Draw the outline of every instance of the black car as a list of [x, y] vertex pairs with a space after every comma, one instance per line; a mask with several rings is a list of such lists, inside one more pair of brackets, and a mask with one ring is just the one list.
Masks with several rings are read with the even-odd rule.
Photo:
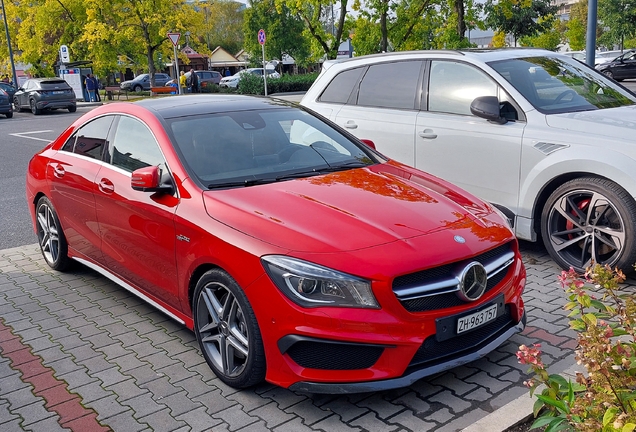
[[636, 50], [630, 50], [619, 56], [610, 62], [598, 66], [598, 70], [607, 76], [617, 81], [621, 81], [625, 79], [636, 78]]
[[8, 118], [13, 117], [13, 108], [11, 103], [11, 99], [7, 92], [0, 86], [0, 114], [4, 114]]
[[11, 101], [12, 100], [14, 95], [17, 90], [13, 85], [8, 83], [2, 82], [0, 80], [0, 89], [4, 90], [9, 96]]
[[30, 109], [34, 115], [41, 114], [43, 110], [66, 109], [70, 112], [76, 112], [76, 96], [74, 91], [65, 80], [58, 78], [34, 78], [26, 81], [15, 93], [13, 99], [13, 103], [16, 111], [20, 111], [23, 109]]

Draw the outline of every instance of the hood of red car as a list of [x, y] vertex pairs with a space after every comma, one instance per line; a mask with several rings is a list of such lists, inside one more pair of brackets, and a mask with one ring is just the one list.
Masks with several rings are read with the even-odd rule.
[[325, 253], [363, 249], [444, 230], [485, 229], [493, 223], [504, 224], [498, 216], [493, 217], [491, 208], [466, 193], [436, 178], [396, 163], [391, 163], [277, 183], [224, 190], [207, 191], [203, 193], [206, 210], [211, 217], [248, 235], [277, 246], [291, 250]]

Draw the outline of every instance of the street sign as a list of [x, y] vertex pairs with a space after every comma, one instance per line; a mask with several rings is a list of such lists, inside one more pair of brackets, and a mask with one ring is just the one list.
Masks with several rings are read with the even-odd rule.
[[60, 59], [62, 63], [68, 63], [70, 62], [70, 58], [68, 48], [66, 45], [61, 45], [60, 48]]
[[258, 32], [258, 40], [259, 44], [264, 45], [266, 40], [266, 35], [264, 30], [262, 29], [261, 28]]
[[168, 33], [167, 35], [170, 40], [171, 40], [172, 44], [176, 47], [178, 44], [179, 39], [181, 34], [179, 33]]

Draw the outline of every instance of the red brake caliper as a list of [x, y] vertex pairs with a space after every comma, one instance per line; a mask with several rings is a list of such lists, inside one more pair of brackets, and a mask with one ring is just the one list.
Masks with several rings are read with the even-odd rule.
[[[584, 211], [589, 204], [591, 200], [592, 199], [588, 198], [580, 201], [577, 205], [578, 209], [582, 211]], [[566, 229], [569, 230], [573, 229], [574, 225], [574, 223], [567, 219], [566, 224]], [[575, 211], [573, 209], [571, 212], [574, 216], [578, 217]], [[574, 237], [573, 234], [568, 234], [570, 240]]]

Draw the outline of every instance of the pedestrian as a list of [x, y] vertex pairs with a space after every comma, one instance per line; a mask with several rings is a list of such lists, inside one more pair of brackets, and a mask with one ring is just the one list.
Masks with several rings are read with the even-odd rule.
[[226, 67], [225, 72], [225, 76], [227, 77], [231, 76], [231, 73], [228, 67], [227, 69]]
[[184, 71], [181, 71], [180, 73], [179, 80], [180, 86], [182, 90], [182, 92], [185, 92], [187, 87], [186, 82], [187, 78]]
[[189, 79], [190, 83], [189, 86], [191, 94], [192, 93], [198, 93], [199, 91], [199, 81], [198, 77], [193, 68], [191, 68], [190, 71], [190, 75]]
[[7, 83], [9, 83], [10, 82], [9, 77], [7, 74], [4, 74], [2, 77], [2, 82]]
[[92, 74], [88, 73], [86, 77], [86, 90], [88, 91], [89, 99], [90, 102], [96, 102], [96, 96], [95, 96], [97, 84], [95, 78], [93, 78]]

